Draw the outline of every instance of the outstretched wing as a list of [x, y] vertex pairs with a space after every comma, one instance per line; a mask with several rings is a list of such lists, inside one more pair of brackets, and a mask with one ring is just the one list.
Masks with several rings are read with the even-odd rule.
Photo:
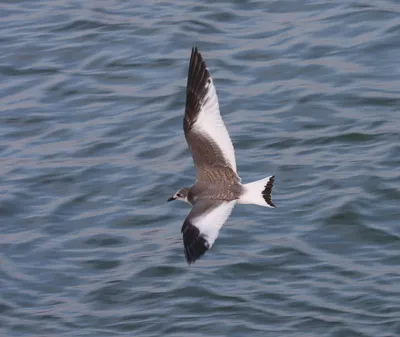
[[220, 114], [217, 94], [210, 74], [202, 57], [197, 48], [193, 48], [190, 61], [187, 84], [185, 115], [184, 118], [184, 130], [186, 139], [193, 158], [196, 169], [196, 176], [197, 180], [217, 181], [224, 180], [234, 180], [239, 181], [240, 179], [237, 175], [234, 149], [229, 135]]
[[193, 207], [191, 211], [185, 220], [181, 231], [183, 235], [183, 240], [186, 260], [189, 264], [193, 263], [207, 251], [211, 247], [218, 236], [220, 229], [229, 217], [236, 202], [237, 201], [199, 200]]

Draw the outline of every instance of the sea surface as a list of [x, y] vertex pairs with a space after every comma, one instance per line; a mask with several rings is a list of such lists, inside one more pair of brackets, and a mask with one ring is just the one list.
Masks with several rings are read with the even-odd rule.
[[[385, 337], [400, 336], [400, 2], [392, 0], [316, 1], [297, 0], [255, 1], [130, 1], [126, 0], [90, 1], [12, 1], [0, 1], [0, 336], [75, 336], [193, 337], [226, 336]], [[275, 174], [273, 196], [277, 209], [246, 205], [237, 205], [211, 250], [191, 266], [186, 265], [180, 229], [190, 208], [185, 203], [165, 201], [180, 188], [194, 183], [195, 172], [182, 129], [186, 80], [191, 48], [198, 45], [217, 87], [221, 112], [235, 147], [239, 174], [245, 183]]]

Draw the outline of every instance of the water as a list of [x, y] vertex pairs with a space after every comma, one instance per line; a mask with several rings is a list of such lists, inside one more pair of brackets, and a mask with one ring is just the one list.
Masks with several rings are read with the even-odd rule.
[[[400, 79], [400, 5], [398, 1], [236, 1], [232, 2], [162, 1], [2, 1], [0, 14], [0, 336], [15, 336], [400, 336], [400, 329]], [[178, 188], [193, 183], [194, 171], [182, 130], [186, 77], [191, 47], [197, 45], [202, 52], [216, 84], [223, 118], [235, 144], [239, 174], [245, 183], [275, 173], [276, 179], [273, 196], [277, 209], [237, 205], [211, 251], [190, 267], [185, 264], [180, 229], [189, 208], [181, 203], [165, 203]]]

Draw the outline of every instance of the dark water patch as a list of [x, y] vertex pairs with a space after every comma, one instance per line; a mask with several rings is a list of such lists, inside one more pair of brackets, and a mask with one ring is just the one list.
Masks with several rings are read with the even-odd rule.
[[111, 24], [106, 22], [98, 21], [100, 20], [77, 19], [79, 20], [75, 20], [53, 30], [53, 32], [58, 33], [72, 31], [76, 31], [81, 32], [86, 30], [90, 30], [103, 29], [106, 31], [108, 30], [112, 30], [124, 28], [124, 24]]

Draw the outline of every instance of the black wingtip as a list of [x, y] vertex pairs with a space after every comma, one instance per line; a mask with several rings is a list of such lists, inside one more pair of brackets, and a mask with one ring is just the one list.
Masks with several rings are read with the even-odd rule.
[[185, 122], [184, 126], [185, 130], [189, 130], [196, 121], [202, 105], [205, 99], [209, 89], [209, 83], [211, 83], [211, 77], [206, 65], [206, 64], [197, 48], [198, 47], [193, 47], [189, 65], [187, 81], [186, 96], [185, 118]]
[[190, 221], [186, 220], [183, 225], [181, 230], [183, 237], [184, 248], [186, 260], [189, 265], [193, 263], [205, 253], [209, 248], [209, 244], [205, 238], [200, 232], [199, 229], [191, 224]]
[[273, 203], [272, 198], [272, 190], [275, 179], [275, 176], [272, 176], [269, 180], [267, 184], [266, 183], [265, 188], [262, 192], [263, 197], [267, 204], [271, 206], [272, 207], [276, 208], [276, 205]]
[[197, 63], [196, 62], [197, 57], [198, 59], [199, 57], [202, 62], [202, 57], [199, 51], [198, 50], [197, 46], [193, 46], [195, 47], [192, 47], [190, 63], [191, 66], [193, 63]]

